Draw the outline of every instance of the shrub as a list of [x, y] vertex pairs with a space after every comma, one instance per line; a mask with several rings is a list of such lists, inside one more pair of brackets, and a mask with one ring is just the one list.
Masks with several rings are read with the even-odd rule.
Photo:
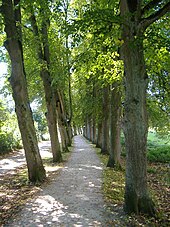
[[21, 148], [20, 141], [20, 139], [19, 138], [15, 138], [13, 134], [11, 133], [13, 132], [6, 133], [8, 132], [0, 132], [0, 155], [2, 155], [11, 151], [14, 149]]
[[164, 145], [160, 146], [154, 147], [149, 147], [148, 150], [147, 157], [149, 161], [158, 162], [170, 162], [170, 146], [168, 145]]

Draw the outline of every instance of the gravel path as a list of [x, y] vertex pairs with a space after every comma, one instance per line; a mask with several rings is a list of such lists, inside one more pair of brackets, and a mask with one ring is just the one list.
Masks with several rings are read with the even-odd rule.
[[47, 186], [43, 188], [41, 192], [24, 207], [15, 220], [5, 225], [6, 226], [16, 227], [23, 226], [32, 227], [36, 226], [41, 227], [52, 226], [67, 227], [94, 226], [92, 227], [102, 226], [104, 227], [109, 226], [109, 215], [107, 212], [101, 192], [101, 185], [102, 165], [98, 158], [92, 145], [81, 136], [74, 137], [72, 154], [64, 168], [60, 172], [56, 179]]

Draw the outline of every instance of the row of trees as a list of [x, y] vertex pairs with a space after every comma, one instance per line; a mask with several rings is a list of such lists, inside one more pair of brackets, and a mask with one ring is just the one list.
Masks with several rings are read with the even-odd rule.
[[[79, 101], [81, 107], [84, 103], [83, 118], [85, 123], [84, 134], [85, 136], [100, 147], [102, 153], [109, 153], [108, 166], [112, 167], [116, 166], [120, 166], [120, 133], [122, 127], [125, 135], [126, 163], [125, 206], [125, 210], [129, 212], [155, 214], [155, 206], [148, 192], [147, 181], [147, 169], [146, 154], [148, 125], [161, 129], [159, 116], [163, 116], [162, 121], [165, 131], [169, 132], [169, 109], [168, 72], [169, 68], [166, 64], [169, 60], [167, 25], [169, 18], [165, 15], [170, 9], [170, 4], [165, 1], [95, 1], [91, 1], [89, 5], [84, 5], [83, 12], [83, 16], [79, 15], [79, 19], [77, 23], [79, 27], [80, 37], [79, 44], [77, 48], [77, 65], [75, 62], [75, 75], [81, 77], [80, 84], [84, 79], [84, 92], [79, 90]], [[157, 30], [160, 40], [159, 44], [154, 42], [154, 35]], [[163, 63], [158, 64], [159, 58]], [[86, 78], [82, 78], [81, 75], [86, 75]], [[149, 122], [148, 119], [148, 114], [147, 110], [149, 110]], [[155, 118], [157, 110], [157, 121]], [[163, 121], [166, 120], [166, 127]], [[153, 45], [155, 49], [149, 47]], [[85, 29], [86, 33], [82, 33]]]
[[[33, 92], [33, 96], [38, 96], [39, 100], [41, 95], [43, 95], [46, 105], [46, 116], [50, 135], [53, 158], [53, 162], [60, 162], [62, 159], [61, 150], [58, 137], [57, 120], [57, 114], [58, 116], [58, 123], [60, 126], [60, 130], [63, 150], [67, 152], [68, 147], [71, 143], [71, 139], [72, 135], [70, 127], [71, 125], [71, 113], [66, 110], [63, 90], [58, 86], [54, 80], [54, 75], [55, 71], [53, 62], [57, 59], [60, 67], [66, 72], [62, 74], [67, 78], [63, 79], [61, 83], [65, 83], [65, 88], [67, 89], [69, 66], [69, 54], [67, 48], [63, 43], [67, 41], [68, 38], [63, 36], [60, 41], [57, 35], [53, 42], [56, 42], [65, 52], [63, 56], [58, 56], [55, 52], [51, 53], [53, 47], [49, 45], [49, 36], [50, 32], [54, 35], [54, 30], [59, 29], [54, 20], [51, 20], [50, 2], [44, 1], [37, 2], [31, 1], [20, 2], [19, 0], [14, 1], [8, 0], [10, 1], [2, 1], [1, 11], [3, 18], [4, 27], [6, 34], [6, 40], [4, 44], [9, 54], [11, 62], [11, 75], [9, 79], [12, 89], [13, 98], [15, 102], [15, 109], [21, 134], [23, 144], [27, 161], [29, 180], [33, 182], [45, 180], [45, 172], [40, 155], [38, 145], [33, 118], [32, 112], [30, 105], [28, 90], [28, 83], [40, 83], [39, 76], [43, 82], [35, 88], [37, 92]], [[27, 77], [27, 73], [33, 73], [32, 69], [37, 74], [32, 78]], [[50, 23], [55, 23], [55, 24], [50, 30]], [[38, 89], [43, 89], [45, 92], [38, 91]], [[28, 31], [24, 33], [23, 27]], [[23, 11], [21, 15], [21, 7]], [[26, 64], [30, 61], [30, 64]], [[34, 70], [32, 67], [34, 65]]]
[[62, 142], [62, 148], [65, 152], [71, 144], [72, 128], [83, 128], [85, 136], [100, 147], [102, 153], [109, 153], [108, 167], [120, 166], [120, 133], [122, 127], [124, 132], [127, 158], [126, 165], [125, 207], [127, 212], [142, 212], [154, 215], [155, 211], [154, 205], [148, 193], [146, 167], [146, 151], [148, 124], [147, 108], [150, 112], [149, 123], [153, 126], [161, 126], [165, 129], [165, 124], [160, 125], [158, 117], [161, 112], [161, 116], [167, 124], [169, 106], [168, 99], [168, 61], [169, 57], [168, 46], [168, 12], [170, 8], [169, 2], [165, 0], [139, 1], [120, 0], [120, 2], [115, 0], [78, 1], [60, 0], [56, 1], [12, 0], [2, 0], [0, 9], [2, 22], [6, 35], [5, 45], [11, 61], [11, 75], [9, 80], [12, 88], [12, 92], [15, 103], [15, 108], [28, 166], [29, 180], [33, 182], [45, 180], [45, 173], [38, 147], [30, 102], [36, 100], [44, 107], [45, 106], [53, 156], [53, 162], [62, 161], [62, 155], [59, 143], [57, 125], [59, 126]]

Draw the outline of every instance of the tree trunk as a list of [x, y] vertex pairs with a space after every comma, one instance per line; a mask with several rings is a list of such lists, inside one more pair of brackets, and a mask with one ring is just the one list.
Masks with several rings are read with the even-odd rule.
[[96, 146], [97, 148], [101, 148], [102, 146], [102, 122], [98, 122], [97, 135]]
[[86, 137], [89, 141], [90, 139], [90, 129], [89, 120], [87, 116], [86, 123]]
[[93, 119], [93, 127], [92, 125], [93, 129], [92, 127], [93, 134], [92, 143], [95, 144], [96, 144], [96, 122], [94, 116]]
[[133, 212], [138, 214], [139, 212], [146, 213], [152, 215], [154, 214], [154, 207], [153, 203], [148, 194], [147, 181], [146, 156], [147, 133], [148, 125], [147, 121], [146, 102], [147, 75], [146, 73], [144, 60], [143, 47], [143, 34], [139, 26], [137, 18], [133, 18], [136, 14], [131, 12], [136, 8], [136, 4], [131, 4], [125, 0], [121, 0], [121, 14], [125, 20], [122, 26], [122, 38], [124, 42], [122, 48], [122, 55], [124, 63], [125, 75], [125, 108], [124, 131], [125, 136], [126, 156], [126, 173], [125, 196], [125, 210], [129, 213]]
[[58, 96], [57, 98], [57, 104], [56, 104], [58, 116], [58, 123], [60, 132], [62, 147], [62, 151], [65, 152], [69, 152], [67, 145], [67, 140], [66, 135], [67, 137], [66, 133], [64, 120], [62, 112], [61, 104]]
[[86, 139], [87, 138], [88, 130], [88, 126], [87, 119], [86, 117], [85, 124], [83, 130], [83, 135]]
[[44, 180], [46, 176], [41, 157], [39, 152], [38, 143], [37, 139], [33, 120], [32, 116], [32, 112], [30, 107], [27, 88], [26, 76], [24, 70], [24, 66], [22, 48], [21, 37], [19, 33], [18, 35], [17, 28], [14, 13], [14, 8], [13, 4], [11, 0], [2, 0], [2, 11], [4, 18], [5, 30], [7, 35], [7, 39], [5, 43], [5, 46], [9, 54], [11, 60], [12, 70], [10, 79], [10, 83], [12, 88], [13, 96], [15, 103], [15, 109], [17, 117], [22, 139], [23, 145], [25, 152], [26, 159], [28, 170], [28, 177], [31, 182], [42, 181]]
[[103, 107], [101, 108], [103, 108], [103, 112], [102, 127], [103, 128], [102, 135], [102, 142], [101, 153], [104, 154], [109, 154], [109, 141], [110, 143], [109, 138], [109, 86], [103, 88], [103, 104], [102, 102]]
[[92, 143], [93, 139], [93, 121], [91, 117], [90, 118], [89, 124], [90, 126], [90, 140]]
[[45, 98], [46, 102], [47, 111], [46, 115], [48, 124], [49, 131], [51, 143], [51, 147], [53, 156], [53, 162], [58, 162], [62, 161], [62, 157], [61, 152], [58, 135], [57, 123], [56, 104], [54, 94], [52, 90], [51, 82], [49, 77], [49, 73], [45, 71], [41, 71], [41, 75], [43, 82], [45, 94]]
[[[47, 114], [46, 114], [48, 125], [51, 143], [52, 152], [53, 156], [53, 162], [60, 162], [62, 159], [61, 151], [58, 136], [57, 121], [56, 106], [56, 102], [54, 90], [52, 86], [52, 80], [49, 69], [50, 65], [50, 57], [48, 40], [47, 25], [48, 22], [44, 21], [43, 20], [41, 32], [43, 37], [42, 46], [40, 40], [38, 27], [36, 21], [36, 19], [33, 11], [31, 16], [32, 17], [30, 17], [33, 29], [34, 36], [38, 39], [39, 42], [37, 48], [37, 53], [40, 64], [46, 65], [47, 66], [42, 66], [40, 73], [43, 83], [45, 93], [45, 97], [47, 110]], [[43, 50], [42, 48], [43, 45]]]
[[77, 128], [74, 122], [73, 123], [73, 127], [74, 131], [73, 135], [76, 136], [77, 134]]
[[67, 144], [67, 146], [71, 146], [72, 140], [72, 136], [69, 132], [69, 128], [67, 116], [66, 111], [64, 96], [62, 92], [60, 91], [58, 91], [58, 95], [61, 108], [63, 121], [64, 121], [65, 129], [64, 131]]
[[121, 115], [121, 98], [120, 87], [118, 87], [118, 83], [117, 85], [116, 81], [112, 87], [111, 93], [110, 108], [110, 141], [109, 158], [108, 162], [107, 167], [114, 167], [119, 168], [121, 167], [120, 160], [121, 148], [120, 137], [121, 129], [120, 125], [121, 125], [120, 119]]

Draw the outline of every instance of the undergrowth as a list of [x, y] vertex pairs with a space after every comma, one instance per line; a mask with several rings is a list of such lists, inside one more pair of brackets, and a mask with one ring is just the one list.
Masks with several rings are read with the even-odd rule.
[[[170, 174], [168, 165], [165, 163], [158, 163], [148, 162], [148, 181], [149, 189], [154, 200], [156, 205], [157, 211], [157, 218], [150, 218], [144, 215], [136, 215], [134, 214], [129, 216], [124, 214], [124, 219], [122, 224], [122, 218], [120, 223], [116, 220], [112, 222], [112, 226], [127, 226], [132, 227], [130, 226], [136, 227], [140, 226], [149, 227], [147, 226], [156, 227], [166, 227], [170, 226], [170, 218], [169, 220], [170, 214]], [[125, 159], [126, 158], [122, 157], [122, 170], [117, 170], [110, 168], [104, 167], [103, 174], [103, 187], [102, 187], [105, 199], [109, 206], [111, 206], [112, 212], [115, 209], [123, 210], [124, 199], [125, 177]], [[100, 151], [98, 148], [97, 153], [104, 165], [106, 166], [108, 159], [108, 155], [101, 155]]]

